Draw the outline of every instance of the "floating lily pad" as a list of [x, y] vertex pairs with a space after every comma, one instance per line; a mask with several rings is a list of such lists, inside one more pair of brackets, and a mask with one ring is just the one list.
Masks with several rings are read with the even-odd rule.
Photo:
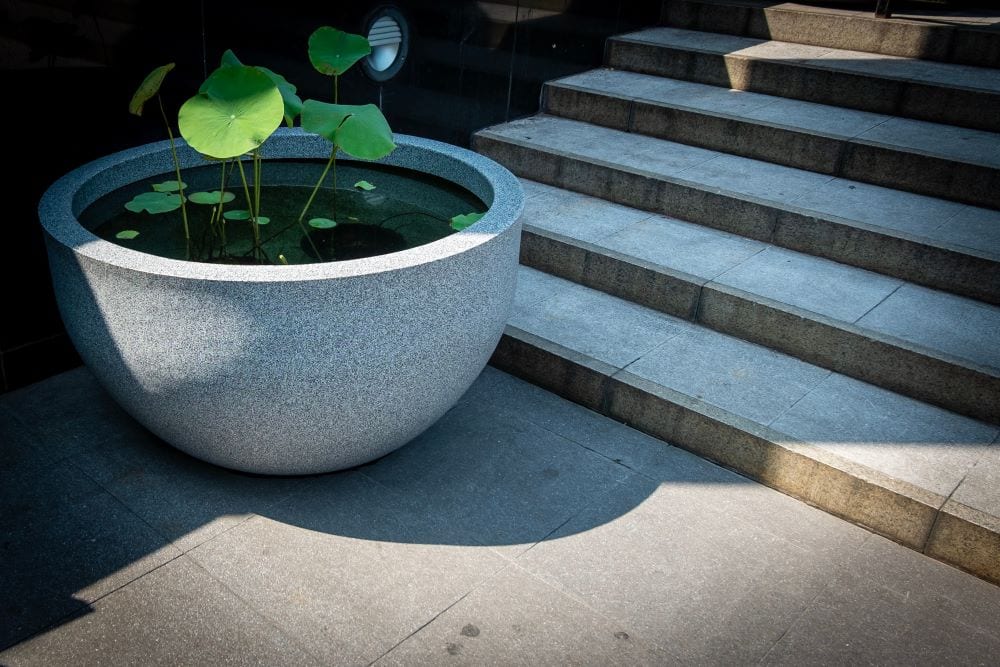
[[157, 192], [176, 192], [187, 187], [187, 184], [183, 182], [178, 183], [176, 180], [172, 180], [154, 184], [152, 186], [153, 190]]
[[142, 115], [144, 104], [158, 93], [161, 86], [166, 75], [175, 67], [175, 63], [168, 63], [168, 64], [155, 68], [142, 82], [134, 94], [129, 105], [129, 112], [138, 116]]
[[355, 157], [372, 160], [384, 157], [393, 151], [395, 146], [391, 129], [378, 107], [372, 104], [364, 105], [338, 105], [325, 103], [314, 100], [308, 100], [303, 104], [302, 119], [302, 127], [329, 140], [345, 152]]
[[376, 189], [376, 186], [365, 180], [361, 180], [356, 182], [353, 187], [366, 191], [370, 191]]
[[[245, 210], [232, 210], [224, 212], [223, 216], [225, 219], [233, 221], [247, 221], [251, 219], [250, 211]], [[257, 220], [257, 224], [262, 225], [270, 223], [270, 219], [264, 216], [260, 216]]]
[[125, 208], [130, 211], [138, 213], [145, 211], [151, 214], [157, 214], [169, 212], [175, 210], [181, 206], [182, 198], [179, 194], [164, 192], [146, 192], [138, 195], [125, 204]]
[[333, 220], [328, 218], [316, 217], [318, 218], [313, 218], [308, 221], [309, 225], [317, 229], [329, 229], [334, 227], [338, 224]]
[[210, 191], [206, 192], [201, 192], [191, 193], [187, 199], [193, 203], [207, 205], [215, 205], [221, 203], [227, 203], [235, 200], [235, 195], [231, 192]]
[[127, 240], [131, 240], [135, 238], [139, 235], [139, 232], [135, 230], [124, 230], [119, 232], [114, 236], [118, 239]]
[[371, 47], [367, 39], [363, 36], [344, 32], [328, 26], [323, 26], [313, 32], [308, 41], [308, 52], [309, 58], [315, 69], [321, 73], [330, 76], [340, 76], [359, 60], [371, 53]]
[[186, 101], [179, 111], [179, 125], [181, 134], [194, 149], [206, 156], [217, 159], [227, 159], [237, 157], [256, 149], [277, 129], [284, 117], [284, 103], [277, 87], [268, 76], [257, 68], [238, 65], [227, 65], [219, 68], [208, 77], [198, 94]]
[[463, 230], [468, 227], [477, 222], [486, 214], [484, 213], [473, 212], [472, 213], [457, 215], [450, 219], [450, 225], [454, 230], [459, 231]]

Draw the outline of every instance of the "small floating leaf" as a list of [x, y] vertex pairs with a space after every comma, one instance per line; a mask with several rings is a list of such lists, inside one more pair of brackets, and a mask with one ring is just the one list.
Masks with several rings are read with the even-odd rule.
[[155, 68], [142, 82], [134, 94], [129, 105], [129, 112], [138, 116], [142, 115], [144, 104], [158, 93], [161, 86], [166, 75], [175, 67], [175, 63], [168, 63], [168, 64]]
[[129, 240], [136, 238], [139, 234], [139, 232], [135, 230], [124, 230], [119, 232], [114, 236], [118, 239]]
[[207, 192], [199, 192], [190, 194], [188, 198], [192, 203], [210, 205], [219, 204], [221, 199], [221, 203], [227, 203], [235, 200], [235, 195], [231, 192], [209, 191]]
[[324, 75], [333, 76], [340, 76], [361, 58], [371, 53], [371, 47], [367, 39], [363, 36], [344, 32], [328, 26], [323, 26], [313, 32], [308, 41], [308, 52], [309, 58], [315, 69]]
[[164, 192], [146, 192], [138, 195], [125, 204], [125, 208], [130, 211], [138, 213], [145, 211], [151, 214], [156, 214], [169, 212], [175, 210], [181, 206], [182, 199], [179, 194]]
[[151, 185], [155, 192], [175, 192], [183, 189], [187, 187], [187, 184], [183, 182], [178, 183], [176, 180], [171, 180]]
[[365, 180], [360, 180], [354, 184], [354, 187], [366, 191], [370, 191], [376, 189], [376, 186]]
[[316, 217], [318, 218], [313, 218], [308, 221], [309, 225], [317, 229], [329, 229], [334, 227], [338, 224], [333, 220], [328, 218]]
[[[222, 215], [225, 219], [233, 221], [248, 221], [252, 218], [248, 210], [231, 210], [226, 212]], [[268, 224], [270, 221], [269, 217], [261, 216], [257, 219], [257, 224], [262, 225]]]
[[283, 254], [278, 254], [277, 258], [282, 265], [289, 265], [288, 261], [287, 260]]
[[460, 231], [470, 226], [480, 220], [486, 214], [474, 212], [472, 213], [457, 215], [450, 219], [450, 225], [455, 231]]

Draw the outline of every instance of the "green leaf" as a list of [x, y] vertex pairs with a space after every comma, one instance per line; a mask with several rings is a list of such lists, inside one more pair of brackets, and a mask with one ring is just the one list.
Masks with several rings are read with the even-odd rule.
[[361, 180], [356, 182], [353, 187], [366, 191], [370, 191], [376, 189], [376, 186], [365, 180]]
[[114, 236], [118, 239], [129, 240], [136, 238], [139, 234], [139, 232], [135, 230], [124, 230], [119, 232]]
[[[284, 118], [287, 125], [293, 128], [295, 118], [301, 113], [302, 101], [296, 94], [297, 88], [282, 76], [265, 67], [257, 66], [256, 68], [267, 76], [277, 87], [282, 97], [284, 108]], [[239, 66], [243, 65], [232, 50], [227, 49], [222, 56], [220, 66]], [[205, 92], [203, 83], [203, 89], [198, 92]]]
[[372, 160], [381, 158], [392, 152], [395, 147], [391, 130], [380, 110], [374, 104], [362, 105], [335, 105], [308, 99], [303, 105], [302, 118], [302, 127], [329, 140], [345, 152], [357, 158]]
[[268, 76], [257, 68], [238, 65], [227, 65], [219, 68], [208, 77], [199, 93], [184, 103], [179, 112], [179, 125], [182, 136], [197, 151], [210, 158], [225, 159], [237, 157], [256, 149], [277, 129], [284, 117], [284, 106], [280, 92]]
[[125, 208], [130, 211], [138, 213], [145, 211], [151, 214], [157, 214], [169, 212], [175, 210], [181, 206], [182, 198], [179, 194], [164, 192], [146, 192], [138, 195], [125, 204]]
[[242, 66], [243, 64], [237, 57], [231, 49], [227, 49], [222, 55], [220, 63], [220, 66]]
[[318, 218], [313, 218], [308, 221], [309, 225], [317, 229], [329, 229], [337, 226], [336, 221], [328, 218], [316, 217]]
[[474, 212], [472, 213], [457, 215], [450, 219], [450, 224], [451, 228], [457, 231], [463, 230], [480, 220], [486, 214], [482, 213]]
[[298, 117], [302, 110], [303, 103], [300, 97], [296, 94], [297, 88], [282, 76], [265, 67], [256, 67], [262, 72], [269, 77], [278, 89], [281, 95], [284, 107], [284, 118], [288, 127], [293, 127], [295, 119]]
[[195, 204], [214, 205], [221, 203], [227, 203], [235, 200], [235, 195], [231, 192], [210, 191], [206, 192], [201, 192], [193, 193], [188, 196], [188, 200]]
[[172, 180], [154, 184], [152, 186], [153, 190], [157, 192], [176, 192], [187, 187], [187, 184], [183, 182], [178, 183], [176, 180]]
[[129, 104], [129, 112], [138, 116], [142, 115], [144, 104], [153, 97], [158, 94], [160, 88], [166, 75], [175, 67], [175, 63], [168, 63], [168, 64], [155, 68], [150, 74], [146, 76], [134, 94]]
[[315, 69], [324, 75], [333, 76], [340, 76], [349, 69], [352, 65], [365, 56], [371, 53], [371, 48], [367, 39], [360, 35], [346, 33], [331, 27], [324, 26], [313, 32], [308, 41], [308, 52], [309, 58]]
[[[229, 210], [224, 213], [223, 217], [228, 220], [235, 221], [249, 221], [251, 218], [250, 212], [246, 210]], [[268, 224], [271, 220], [265, 216], [261, 216], [257, 219], [257, 223], [260, 225]]]

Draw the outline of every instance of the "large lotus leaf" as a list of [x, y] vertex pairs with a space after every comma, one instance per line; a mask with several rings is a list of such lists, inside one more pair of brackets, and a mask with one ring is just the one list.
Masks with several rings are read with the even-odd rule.
[[242, 66], [243, 64], [231, 49], [227, 49], [223, 54], [220, 62], [220, 66]]
[[296, 94], [297, 90], [296, 86], [287, 81], [282, 75], [278, 74], [267, 68], [258, 66], [257, 68], [271, 79], [271, 80], [277, 87], [281, 95], [284, 106], [284, 115], [285, 121], [288, 127], [293, 127], [295, 119], [301, 113], [303, 104], [301, 98]]
[[[297, 90], [296, 86], [287, 81], [283, 76], [265, 67], [257, 66], [256, 68], [268, 76], [277, 87], [282, 97], [284, 108], [284, 118], [287, 125], [293, 128], [295, 118], [301, 113], [302, 101], [297, 95]], [[220, 66], [242, 66], [243, 64], [231, 49], [227, 49], [222, 56]], [[204, 83], [200, 92], [204, 92], [205, 85]]]
[[161, 86], [166, 75], [175, 67], [175, 63], [170, 63], [156, 68], [148, 75], [147, 75], [134, 94], [129, 105], [129, 112], [138, 116], [142, 115], [143, 108], [145, 103], [159, 92]]
[[359, 60], [371, 53], [371, 48], [367, 39], [360, 35], [347, 33], [324, 25], [312, 33], [308, 41], [308, 52], [309, 58], [315, 69], [323, 74], [331, 76], [340, 76]]
[[374, 104], [362, 105], [335, 105], [308, 99], [303, 105], [302, 120], [302, 127], [331, 141], [345, 152], [355, 157], [372, 160], [386, 156], [395, 148], [390, 127], [379, 109]]
[[145, 211], [151, 214], [156, 214], [169, 212], [181, 207], [182, 202], [182, 198], [180, 194], [165, 192], [145, 192], [136, 196], [131, 200], [125, 204], [125, 208], [130, 211], [138, 213]]
[[179, 112], [179, 128], [184, 139], [197, 151], [210, 158], [223, 159], [238, 157], [259, 147], [279, 126], [284, 116], [284, 106], [280, 92], [267, 75], [253, 67], [233, 65], [221, 67], [210, 75], [199, 93], [184, 103]]

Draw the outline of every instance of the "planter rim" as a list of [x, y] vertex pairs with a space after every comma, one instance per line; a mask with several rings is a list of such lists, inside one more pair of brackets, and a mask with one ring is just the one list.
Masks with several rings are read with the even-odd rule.
[[[428, 172], [442, 177], [470, 190], [488, 205], [487, 214], [470, 227], [433, 242], [398, 252], [352, 260], [290, 265], [229, 265], [171, 259], [130, 249], [100, 238], [84, 227], [78, 220], [78, 213], [102, 196], [128, 182], [163, 173], [163, 162], [170, 157], [169, 141], [162, 141], [124, 150], [87, 163], [58, 179], [43, 195], [38, 210], [41, 224], [48, 235], [77, 254], [98, 262], [140, 272], [186, 279], [251, 282], [288, 282], [343, 278], [393, 271], [436, 261], [466, 251], [489, 241], [518, 221], [523, 207], [523, 189], [518, 179], [502, 166], [472, 151], [438, 141], [396, 133], [394, 139], [398, 148], [390, 156], [373, 162]], [[297, 129], [281, 128], [266, 146], [265, 160], [288, 158], [327, 158], [331, 145], [326, 140]], [[176, 141], [183, 169], [206, 163], [181, 140]], [[107, 175], [119, 167], [130, 171], [130, 178], [118, 183]], [[419, 156], [417, 163], [406, 161]], [[428, 163], [436, 169], [423, 169]]]

